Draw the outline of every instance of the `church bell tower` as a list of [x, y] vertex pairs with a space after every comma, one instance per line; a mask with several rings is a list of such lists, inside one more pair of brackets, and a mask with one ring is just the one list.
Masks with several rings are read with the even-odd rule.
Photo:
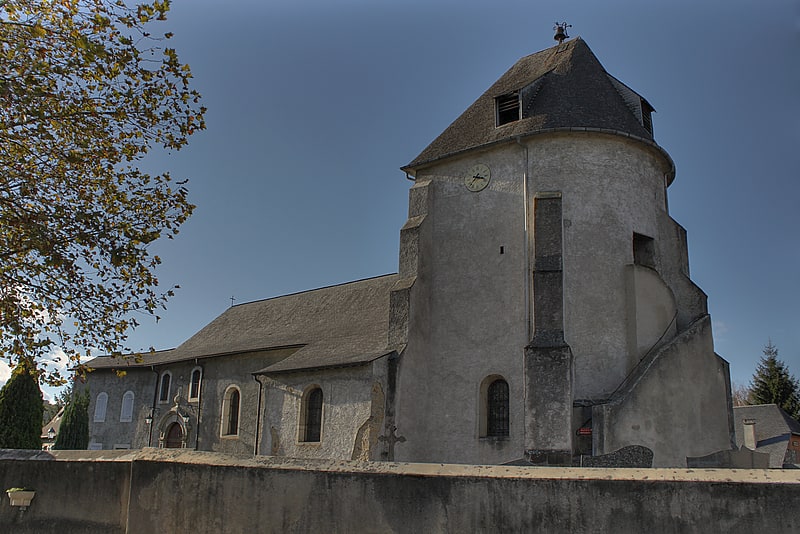
[[398, 353], [395, 407], [389, 421], [404, 440], [395, 447], [396, 460], [492, 464], [522, 461], [534, 464], [573, 465], [578, 457], [605, 454], [630, 444], [652, 449], [655, 465], [685, 465], [685, 456], [699, 456], [730, 447], [731, 415], [728, 363], [714, 353], [705, 295], [689, 278], [685, 231], [668, 215], [666, 190], [676, 175], [671, 157], [654, 141], [651, 104], [604, 69], [583, 39], [563, 40], [558, 45], [520, 59], [404, 169], [415, 181], [409, 195], [409, 217], [401, 232], [399, 280], [391, 297], [390, 343]]

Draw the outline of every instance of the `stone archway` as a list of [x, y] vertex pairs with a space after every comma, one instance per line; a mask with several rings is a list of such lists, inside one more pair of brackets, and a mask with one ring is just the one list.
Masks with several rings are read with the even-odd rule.
[[184, 445], [184, 433], [180, 424], [174, 421], [166, 430], [164, 440], [164, 448], [182, 448]]

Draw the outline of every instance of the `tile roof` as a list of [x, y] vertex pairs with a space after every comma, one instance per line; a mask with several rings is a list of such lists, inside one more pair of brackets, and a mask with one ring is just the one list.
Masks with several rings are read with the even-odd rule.
[[744, 442], [744, 436], [743, 419], [755, 419], [756, 451], [770, 453], [770, 467], [779, 467], [783, 465], [789, 439], [792, 433], [800, 435], [800, 424], [775, 404], [758, 405], [734, 407], [735, 434], [737, 447], [741, 447]]
[[[567, 128], [588, 128], [614, 130], [650, 141], [653, 135], [645, 129], [626, 102], [618, 88], [637, 96], [633, 91], [609, 76], [583, 39], [578, 38], [522, 58], [501, 77], [440, 135], [402, 170], [411, 171], [423, 165], [467, 150], [542, 131]], [[533, 86], [536, 92], [527, 118], [496, 126], [495, 98]]]
[[144, 355], [141, 361], [104, 357], [98, 358], [86, 363], [93, 368], [114, 368], [139, 367], [246, 352], [293, 347], [300, 348], [294, 354], [263, 371], [277, 371], [345, 365], [369, 361], [387, 353], [389, 304], [390, 291], [398, 276], [393, 274], [232, 306], [177, 348]]

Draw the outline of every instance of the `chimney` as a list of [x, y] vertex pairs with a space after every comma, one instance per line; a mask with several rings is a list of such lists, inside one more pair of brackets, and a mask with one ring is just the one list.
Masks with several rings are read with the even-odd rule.
[[744, 439], [744, 446], [749, 449], [754, 450], [756, 449], [756, 442], [755, 427], [756, 419], [743, 419]]

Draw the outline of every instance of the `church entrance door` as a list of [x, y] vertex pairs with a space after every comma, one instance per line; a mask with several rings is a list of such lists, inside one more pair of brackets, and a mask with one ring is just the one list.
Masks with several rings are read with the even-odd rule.
[[165, 448], [181, 448], [183, 445], [183, 432], [181, 426], [177, 423], [172, 423], [168, 429], [166, 435], [164, 444]]

